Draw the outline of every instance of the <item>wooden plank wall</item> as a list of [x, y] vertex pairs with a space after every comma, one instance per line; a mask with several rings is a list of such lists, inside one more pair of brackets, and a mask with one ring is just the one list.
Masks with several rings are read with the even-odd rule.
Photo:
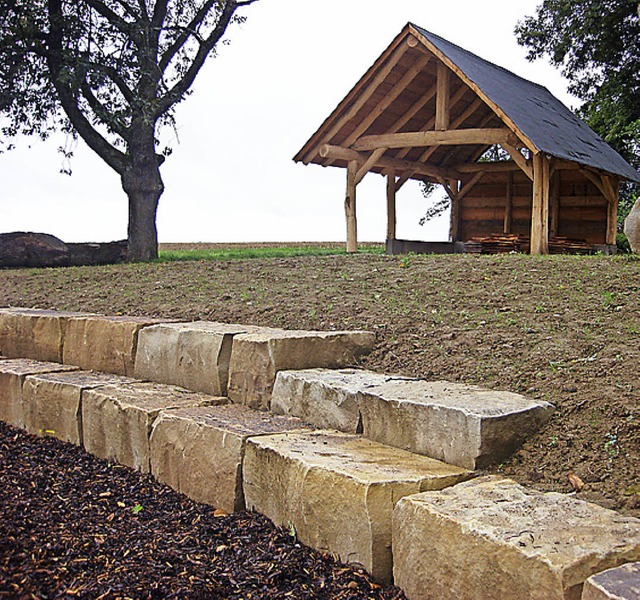
[[[559, 195], [558, 228], [557, 235], [574, 239], [584, 240], [592, 244], [604, 244], [607, 224], [607, 202], [598, 189], [578, 170], [557, 171], [555, 176], [560, 178], [557, 187]], [[464, 197], [460, 205], [459, 240], [466, 241], [474, 237], [504, 232], [504, 226], [508, 173], [489, 173]], [[511, 233], [529, 236], [531, 225], [532, 183], [521, 171], [513, 172], [513, 189]]]

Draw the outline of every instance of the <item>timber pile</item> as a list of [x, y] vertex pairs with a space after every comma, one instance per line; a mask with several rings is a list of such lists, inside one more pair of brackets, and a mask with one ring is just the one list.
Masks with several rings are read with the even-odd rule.
[[467, 241], [464, 246], [466, 253], [489, 254], [520, 252], [525, 253], [529, 251], [530, 241], [528, 237], [511, 234], [489, 234], [491, 235], [474, 237]]
[[[530, 237], [513, 234], [491, 234], [486, 236], [480, 236], [474, 237], [467, 241], [464, 246], [466, 253], [488, 254], [509, 253], [513, 252], [528, 253], [530, 248]], [[549, 239], [548, 249], [550, 254], [589, 254], [593, 252], [592, 246], [584, 240], [580, 240], [557, 236]]]
[[554, 237], [549, 240], [549, 254], [591, 254], [593, 250], [592, 246], [584, 240], [571, 239], [563, 237]]

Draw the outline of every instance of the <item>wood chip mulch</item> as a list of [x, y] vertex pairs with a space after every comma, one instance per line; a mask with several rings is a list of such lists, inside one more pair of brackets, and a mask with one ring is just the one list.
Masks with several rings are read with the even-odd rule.
[[0, 598], [79, 598], [106, 599], [187, 598], [192, 599], [217, 598], [270, 599], [274, 598], [363, 599], [404, 599], [398, 588], [383, 588], [375, 584], [363, 570], [345, 566], [329, 556], [311, 550], [297, 542], [288, 531], [275, 528], [268, 519], [250, 511], [220, 516], [220, 511], [192, 501], [150, 478], [127, 468], [94, 458], [75, 446], [50, 438], [34, 437], [0, 422]]

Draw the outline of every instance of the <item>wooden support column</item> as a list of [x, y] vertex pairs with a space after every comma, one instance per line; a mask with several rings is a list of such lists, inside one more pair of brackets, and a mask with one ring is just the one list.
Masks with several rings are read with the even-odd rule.
[[531, 255], [537, 255], [548, 254], [549, 230], [549, 208], [550, 186], [550, 162], [548, 158], [541, 153], [533, 155], [533, 191], [532, 208], [531, 231], [531, 246], [530, 251]]
[[560, 172], [556, 170], [551, 177], [550, 213], [550, 237], [557, 237], [559, 229], [560, 192]]
[[391, 169], [387, 175], [387, 234], [386, 239], [389, 240], [396, 239], [396, 173], [394, 169]]
[[607, 226], [606, 239], [605, 243], [609, 245], [616, 245], [617, 231], [617, 224], [619, 197], [620, 180], [615, 177], [610, 177], [605, 175], [603, 178], [604, 187], [607, 192], [608, 207], [607, 216]]
[[437, 86], [436, 109], [435, 130], [442, 131], [449, 129], [450, 119], [450, 71], [444, 63], [438, 61], [437, 72]]
[[347, 230], [347, 238], [346, 247], [347, 253], [353, 253], [357, 252], [357, 228], [356, 205], [356, 180], [358, 169], [358, 161], [349, 161], [347, 172], [347, 187], [345, 201], [345, 210]]
[[503, 232], [506, 234], [510, 234], [512, 230], [512, 221], [513, 199], [514, 177], [514, 173], [509, 171], [507, 179], [507, 185], [505, 203], [504, 223]]

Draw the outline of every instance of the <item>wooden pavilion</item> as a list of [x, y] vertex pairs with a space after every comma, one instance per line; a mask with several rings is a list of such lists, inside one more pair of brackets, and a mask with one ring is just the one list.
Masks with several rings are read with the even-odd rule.
[[[531, 254], [545, 254], [558, 245], [558, 240], [579, 240], [589, 248], [615, 251], [619, 185], [622, 178], [640, 183], [640, 174], [547, 90], [481, 58], [413, 24], [408, 24], [296, 155], [294, 161], [347, 168], [346, 212], [348, 253], [357, 250], [356, 187], [369, 171], [387, 177], [387, 250], [392, 253], [408, 248], [407, 243], [396, 239], [396, 193], [410, 179], [441, 184], [451, 199], [450, 244], [423, 244], [426, 251], [465, 251], [465, 241], [506, 234], [524, 241]], [[487, 161], [484, 154], [498, 144], [510, 160]], [[413, 250], [421, 249], [420, 244], [410, 243]], [[564, 249], [576, 247], [567, 242]]]

